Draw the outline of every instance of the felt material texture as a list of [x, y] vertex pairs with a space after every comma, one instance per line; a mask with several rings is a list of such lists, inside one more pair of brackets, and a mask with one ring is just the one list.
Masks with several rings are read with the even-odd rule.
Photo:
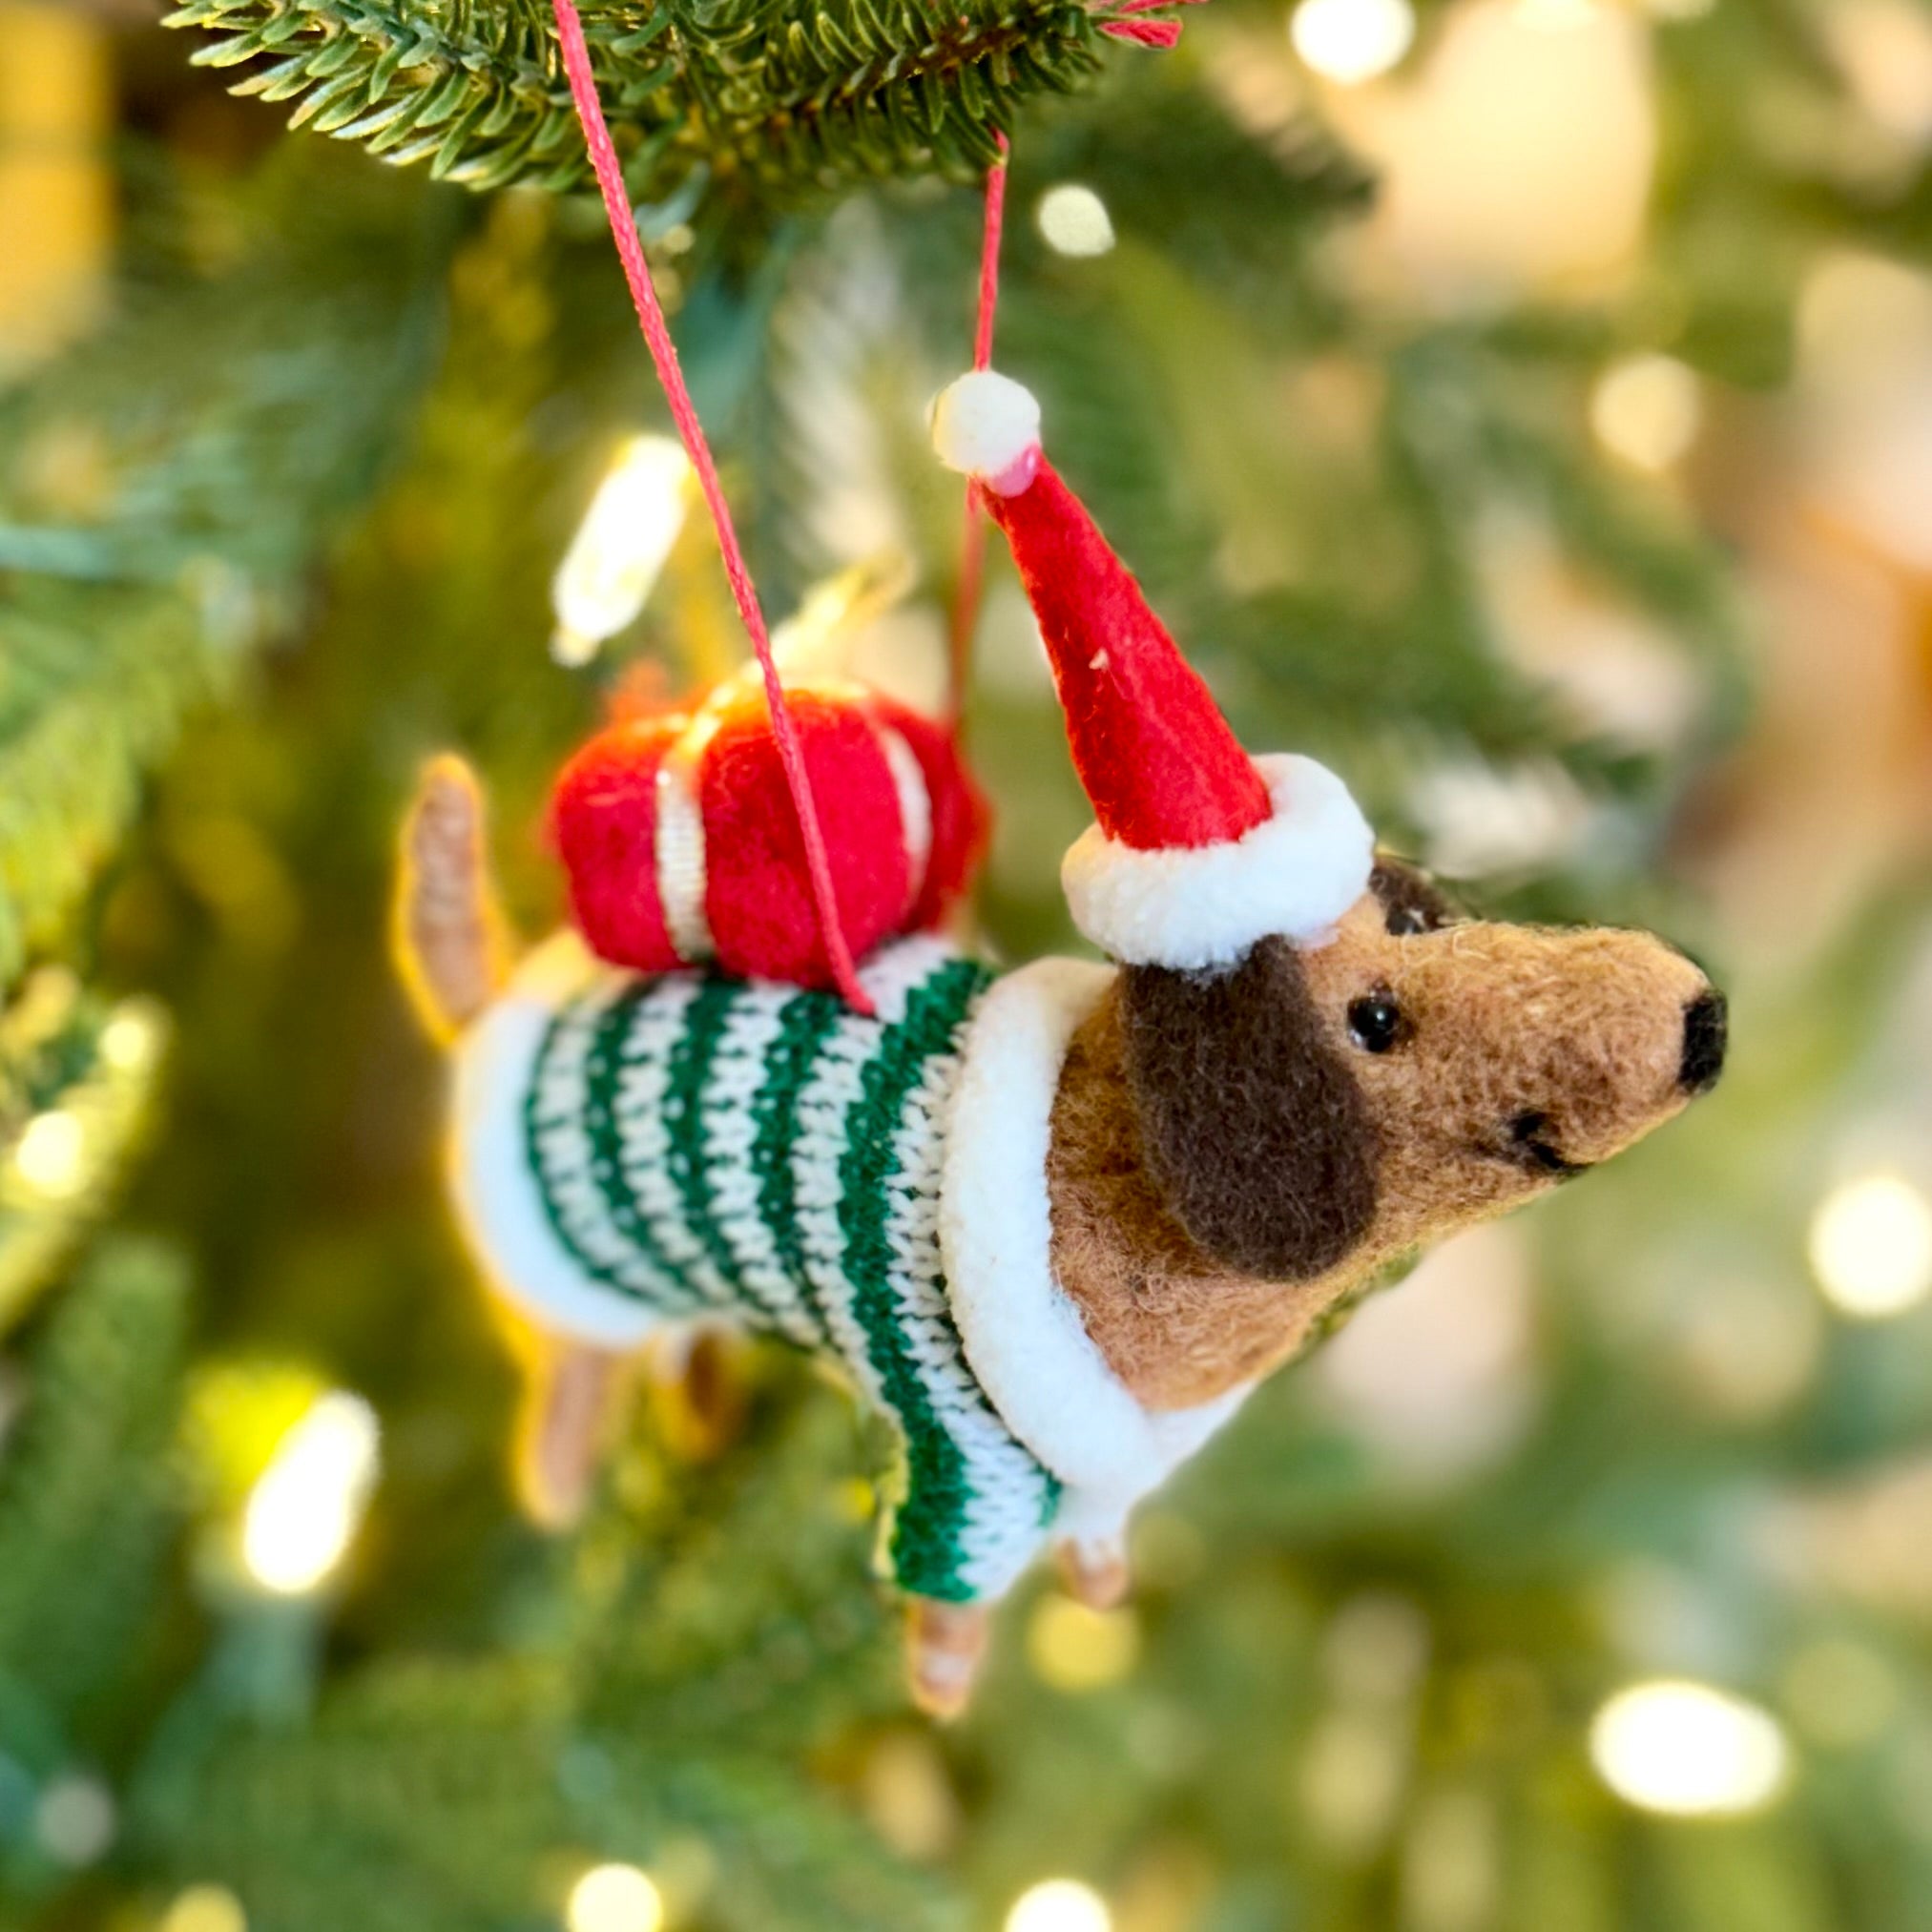
[[1066, 854], [1061, 876], [1070, 914], [1083, 935], [1123, 963], [1204, 970], [1231, 966], [1259, 940], [1281, 935], [1304, 945], [1319, 945], [1367, 883], [1373, 860], [1374, 834], [1341, 780], [1313, 758], [1278, 754], [1253, 760], [1270, 789], [1271, 816], [1238, 839], [1195, 849], [1138, 850], [1090, 828]]
[[976, 479], [998, 479], [1008, 475], [1039, 446], [1041, 416], [1038, 401], [1022, 384], [987, 367], [955, 380], [933, 401], [931, 426], [935, 451], [948, 467]]
[[1358, 1245], [1374, 1218], [1381, 1148], [1366, 1096], [1314, 1008], [1297, 953], [1288, 940], [1264, 938], [1230, 971], [1204, 975], [1136, 966], [1124, 973], [1119, 1001], [1127, 1085], [1147, 1171], [1190, 1236], [1203, 1251], [1239, 1272], [1282, 1281], [1307, 1280], [1323, 1273]]
[[[749, 699], [720, 721], [699, 770], [699, 795], [708, 861], [706, 907], [718, 964], [727, 971], [818, 987], [832, 981], [810, 888], [802, 837], [784, 781], [777, 745], [758, 699]], [[896, 786], [868, 722], [859, 710], [800, 692], [787, 696], [819, 807], [841, 924], [854, 958], [862, 957], [906, 920], [913, 893]]]
[[567, 763], [552, 793], [551, 833], [567, 875], [572, 917], [591, 947], [608, 963], [662, 971], [677, 964], [657, 889], [654, 852], [658, 772], [688, 720], [679, 715], [627, 719], [592, 737]]
[[[1185, 1054], [1171, 1044], [1169, 999], [1134, 1001], [1129, 973], [1074, 1035], [1055, 1097], [1049, 1171], [1055, 1274], [1115, 1375], [1150, 1409], [1193, 1407], [1254, 1380], [1307, 1344], [1326, 1314], [1413, 1248], [1518, 1205], [1632, 1143], [1688, 1104], [1680, 1077], [1689, 1015], [1710, 986], [1691, 961], [1648, 934], [1599, 929], [1566, 931], [1462, 920], [1414, 931], [1413, 908], [1447, 909], [1416, 874], [1388, 862], [1322, 948], [1273, 948], [1265, 971], [1183, 1015], [1193, 1028]], [[1149, 1134], [1143, 1083], [1165, 1059], [1212, 1090], [1236, 1091], [1236, 1112], [1271, 1104], [1240, 1062], [1256, 1051], [1244, 1008], [1272, 977], [1298, 1017], [1306, 1050], [1344, 1070], [1372, 1144], [1373, 1209], [1342, 1252], [1317, 1274], [1284, 1280], [1231, 1258], [1253, 1235], [1252, 1205], [1224, 1197], [1211, 1168], [1225, 1156], [1224, 1130], [1213, 1103], [1195, 1109], [1200, 1138], [1190, 1139], [1167, 1091], [1154, 1098], [1155, 1129]], [[1351, 1032], [1350, 1008], [1366, 997], [1393, 1001], [1402, 1024], [1387, 1051], [1368, 1052]], [[1291, 1133], [1298, 1082], [1287, 1083], [1275, 1101]], [[1332, 1133], [1335, 1117], [1324, 1114], [1310, 1131]], [[1135, 1022], [1162, 1029], [1134, 1040]]]
[[[628, 719], [592, 737], [565, 767], [553, 794], [552, 833], [569, 876], [572, 915], [593, 950], [608, 963], [652, 973], [714, 961], [728, 971], [817, 987], [831, 980], [798, 820], [761, 693], [740, 680], [719, 690], [696, 711]], [[860, 958], [889, 937], [936, 924], [966, 887], [986, 843], [988, 813], [948, 731], [858, 686], [827, 685], [792, 691], [786, 697], [817, 799], [841, 927], [850, 952]]]
[[900, 735], [919, 763], [929, 805], [930, 840], [922, 887], [906, 918], [906, 928], [915, 931], [933, 928], [966, 892], [985, 857], [991, 827], [991, 812], [963, 755], [957, 737], [945, 726], [888, 698], [878, 696], [871, 700], [878, 716]]
[[487, 866], [484, 801], [476, 778], [459, 758], [443, 755], [426, 764], [405, 831], [392, 918], [393, 950], [413, 1005], [431, 1036], [447, 1041], [479, 1015], [501, 988], [509, 973], [508, 929]]
[[1210, 845], [1237, 838], [1271, 816], [1267, 787], [1218, 710], [1204, 681], [1187, 661], [1078, 499], [1044, 458], [1029, 487], [1013, 495], [987, 494], [987, 509], [1007, 535], [1025, 589], [1040, 624], [1066, 719], [1072, 758], [1103, 835], [1120, 844], [1145, 851]]

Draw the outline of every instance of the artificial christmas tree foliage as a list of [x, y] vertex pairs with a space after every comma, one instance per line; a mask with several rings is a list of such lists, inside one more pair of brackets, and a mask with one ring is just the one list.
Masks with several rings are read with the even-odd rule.
[[[996, 817], [961, 949], [1117, 977], [1067, 1048], [1046, 1118], [1054, 1271], [1135, 1405], [1171, 1414], [1330, 1330], [1135, 1511], [1125, 1557], [1013, 1586], [963, 1721], [940, 1728], [906, 1708], [901, 1607], [866, 1578], [898, 1448], [889, 1418], [832, 1392], [806, 1352], [755, 1340], [621, 1359], [537, 1333], [483, 1294], [442, 1186], [451, 1054], [421, 1044], [382, 944], [401, 815], [437, 748], [460, 745], [488, 799], [499, 896], [407, 897], [426, 987], [473, 1015], [571, 910], [547, 811], [560, 766], [617, 717], [714, 687], [743, 649], [706, 531], [634, 561], [656, 584], [581, 665], [552, 660], [551, 584], [617, 453], [669, 428], [594, 202], [546, 6], [246, 4], [179, 31], [95, 6], [79, 39], [111, 135], [55, 154], [38, 110], [0, 113], [0, 177], [95, 172], [83, 233], [42, 196], [31, 260], [0, 247], [10, 357], [0, 395], [0, 1921], [12, 1932], [563, 1932], [617, 1908], [686, 1932], [1079, 1924], [1128, 1932], [1916, 1932], [1927, 1890], [1925, 1633], [1927, 898], [1921, 824], [1910, 704], [1874, 705], [1877, 662], [1916, 665], [1912, 597], [1787, 595], [1795, 533], [1766, 505], [1852, 506], [1876, 543], [1917, 528], [1904, 467], [1831, 423], [1847, 410], [1906, 447], [1922, 380], [1925, 22], [1909, 7], [1214, 1], [1159, 54], [1101, 31], [1145, 12], [586, 7], [587, 52], [753, 580], [774, 613], [890, 550], [917, 572], [892, 620], [803, 666], [946, 716], [948, 639], [970, 634], [962, 738]], [[932, 460], [923, 412], [971, 355], [984, 174], [1008, 141], [995, 360], [1040, 397], [1054, 473], [1132, 567], [1241, 748], [1292, 748], [1339, 776], [1380, 840], [1448, 880], [1384, 863], [1331, 945], [1254, 945], [1228, 970], [1100, 965], [1070, 918], [1063, 857], [1152, 858], [1084, 789], [1012, 543], [991, 529], [978, 623], [959, 624], [962, 484]], [[1544, 1190], [1525, 1214], [1435, 1243], [1401, 1293], [1328, 1300], [1393, 1197], [1449, 1221], [1462, 1074], [1572, 974], [1542, 975], [1533, 929], [1586, 922], [1672, 933], [1732, 995], [1737, 1041], [1714, 1094], [1572, 1186], [1484, 1162], [1489, 1184]], [[1376, 1056], [1348, 1038], [1344, 978], [1370, 967], [1404, 1022], [1464, 1000], [1475, 944], [1514, 991]], [[1310, 1070], [1308, 1016], [1358, 1091], [1324, 1137], [1278, 1138], [1280, 1053]], [[679, 1070], [738, 1070], [764, 1020], [716, 992]], [[963, 1678], [984, 1646], [984, 1606], [931, 1601], [927, 1645]], [[1792, 694], [1836, 692], [1852, 634], [1860, 673], [1812, 745]], [[1361, 1108], [1410, 1159], [1361, 1190]], [[51, 259], [87, 261], [90, 301], [43, 305]], [[1185, 1158], [1237, 1120], [1233, 1168]], [[850, 1024], [829, 991], [790, 987], [800, 1012]], [[756, 1241], [700, 1200], [687, 1232]], [[1320, 1199], [1306, 1224], [1246, 1208]]]

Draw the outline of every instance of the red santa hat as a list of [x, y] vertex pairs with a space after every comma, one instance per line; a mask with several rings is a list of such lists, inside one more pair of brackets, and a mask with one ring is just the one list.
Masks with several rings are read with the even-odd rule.
[[1366, 886], [1373, 862], [1373, 833], [1340, 779], [1303, 756], [1250, 757], [1117, 556], [1040, 449], [1038, 403], [1023, 386], [990, 370], [960, 378], [936, 399], [931, 426], [941, 460], [970, 477], [1008, 540], [1039, 623], [1065, 714], [1072, 759], [1098, 821], [1066, 854], [1062, 878], [1073, 922], [1091, 941], [1123, 962], [1197, 970], [1232, 964], [1261, 937], [1281, 933], [1303, 945], [1319, 945]]

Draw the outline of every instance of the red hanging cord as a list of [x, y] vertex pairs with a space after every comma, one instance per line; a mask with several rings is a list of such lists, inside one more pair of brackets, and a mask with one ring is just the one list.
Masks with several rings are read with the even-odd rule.
[[709, 447], [683, 378], [676, 351], [653, 282], [614, 148], [601, 109], [581, 23], [573, 0], [552, 0], [567, 78], [640, 325], [683, 445], [696, 470], [709, 509], [737, 606], [759, 664], [774, 735], [801, 834], [819, 926], [835, 986], [851, 1008], [870, 1016], [874, 1006], [858, 982], [839, 915], [824, 837], [793, 718], [788, 712], [763, 613], [737, 539]]
[[[949, 678], [947, 725], [956, 734], [964, 707], [972, 640], [983, 588], [986, 546], [986, 521], [977, 487], [969, 484], [966, 495], [960, 562], [948, 640]], [[976, 371], [989, 368], [999, 289], [999, 273], [1009, 144], [1005, 134], [997, 135], [1000, 157], [987, 171], [973, 365]]]

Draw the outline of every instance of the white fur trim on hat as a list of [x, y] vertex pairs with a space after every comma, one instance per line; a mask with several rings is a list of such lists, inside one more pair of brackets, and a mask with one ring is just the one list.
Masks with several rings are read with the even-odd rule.
[[646, 1304], [618, 1296], [590, 1276], [558, 1238], [529, 1161], [524, 1108], [532, 1068], [559, 1010], [596, 976], [613, 976], [594, 961], [572, 930], [555, 934], [523, 962], [506, 990], [461, 1037], [455, 1046], [453, 1128], [448, 1150], [449, 1173], [460, 1219], [495, 1289], [545, 1330], [597, 1347], [620, 1351], [634, 1347], [662, 1324], [662, 1318]]
[[935, 450], [947, 467], [976, 479], [1001, 494], [1011, 494], [1030, 482], [1040, 441], [1041, 412], [1036, 399], [1023, 385], [994, 371], [982, 369], [957, 379], [936, 397], [929, 415]]
[[1299, 754], [1255, 757], [1273, 801], [1274, 815], [1236, 841], [1202, 847], [1138, 850], [1113, 841], [1092, 826], [1070, 849], [1062, 864], [1062, 883], [1073, 923], [1088, 939], [1123, 963], [1193, 970], [1230, 965], [1260, 938], [1278, 933], [1304, 944], [1319, 943], [1366, 887], [1373, 864], [1374, 833], [1341, 780], [1323, 765]]
[[970, 1025], [947, 1125], [941, 1181], [941, 1243], [950, 1303], [969, 1365], [1008, 1427], [1067, 1487], [1059, 1520], [1083, 1535], [1116, 1528], [1133, 1504], [1156, 1486], [1231, 1415], [1247, 1392], [1245, 1387], [1195, 1408], [1159, 1413], [1145, 1409], [1110, 1368], [1052, 1272], [1047, 1165], [1052, 1107], [1064, 1057], [1075, 1029], [1101, 999], [1113, 975], [1092, 963], [1048, 958], [1008, 974], [987, 990]]

